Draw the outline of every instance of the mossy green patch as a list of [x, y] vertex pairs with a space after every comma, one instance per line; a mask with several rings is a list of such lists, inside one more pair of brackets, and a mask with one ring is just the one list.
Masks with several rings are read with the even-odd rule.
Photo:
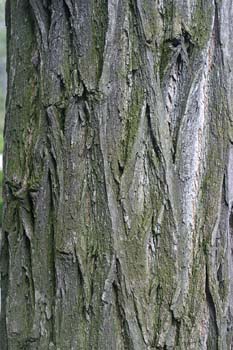
[[206, 5], [203, 5], [203, 1], [198, 1], [195, 12], [194, 13], [191, 29], [191, 31], [192, 39], [195, 45], [200, 48], [204, 47], [209, 37], [211, 23], [213, 14], [212, 13], [211, 6], [207, 1]]

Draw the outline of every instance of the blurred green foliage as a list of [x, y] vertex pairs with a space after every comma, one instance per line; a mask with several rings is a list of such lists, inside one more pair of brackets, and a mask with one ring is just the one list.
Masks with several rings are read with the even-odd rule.
[[0, 154], [4, 153], [3, 152], [4, 142], [3, 138], [3, 134], [1, 131], [0, 138]]

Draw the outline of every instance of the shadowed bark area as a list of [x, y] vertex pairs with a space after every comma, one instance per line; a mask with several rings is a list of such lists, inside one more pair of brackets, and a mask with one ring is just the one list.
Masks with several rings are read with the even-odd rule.
[[8, 90], [5, 135], [4, 163], [5, 167], [3, 237], [1, 243], [1, 266], [2, 306], [0, 322], [0, 350], [156, 350], [230, 350], [233, 345], [233, 81], [232, 73], [233, 65], [233, 6], [231, 0], [214, 1], [188, 0], [7, 0], [6, 10], [8, 53]]

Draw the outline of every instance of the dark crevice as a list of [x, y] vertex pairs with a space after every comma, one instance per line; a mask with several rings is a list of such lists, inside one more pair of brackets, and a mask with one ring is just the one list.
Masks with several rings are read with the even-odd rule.
[[172, 155], [172, 159], [174, 165], [176, 161], [177, 146], [177, 142], [174, 142], [173, 144]]
[[177, 57], [177, 68], [178, 74], [181, 74], [183, 66], [183, 61], [181, 53], [179, 53]]
[[[168, 121], [170, 134], [172, 139], [172, 147], [171, 151], [173, 164], [176, 162], [177, 150], [177, 143], [179, 135], [181, 121], [185, 112], [188, 95], [192, 84], [192, 78], [190, 74], [191, 70], [190, 70], [193, 60], [194, 45], [190, 33], [183, 28], [182, 29], [182, 33], [178, 36], [165, 40], [162, 46], [162, 53], [160, 61], [160, 75], [162, 87], [164, 91], [164, 96], [167, 112], [169, 116]], [[166, 88], [171, 84], [171, 92]], [[167, 98], [169, 102], [166, 104]]]
[[224, 204], [228, 207], [229, 206], [227, 196], [228, 193], [227, 188], [227, 183], [226, 176], [225, 172], [223, 176], [222, 191], [222, 204]]
[[144, 32], [141, 19], [140, 12], [137, 5], [137, 1], [133, 0], [130, 0], [129, 3], [129, 8], [132, 15], [133, 20], [134, 19], [133, 23], [138, 35], [136, 35], [140, 38], [144, 38], [144, 39], [146, 43], [146, 38]]
[[100, 0], [102, 1], [97, 1], [95, 2], [96, 6], [96, 11], [98, 15], [93, 17], [92, 20], [94, 29], [93, 32], [94, 39], [94, 43], [98, 56], [98, 63], [97, 80], [101, 80], [100, 79], [102, 75], [104, 63], [104, 54], [106, 38], [106, 35], [108, 27], [108, 1], [106, 0]]
[[59, 172], [57, 166], [57, 162], [56, 155], [54, 149], [51, 149], [50, 154], [51, 152], [50, 161], [49, 175], [49, 179], [51, 182], [51, 191], [52, 205], [53, 205], [51, 214], [52, 224], [54, 224], [54, 219], [53, 217], [58, 209], [59, 202], [60, 190], [61, 185], [59, 181]]
[[217, 278], [219, 286], [219, 294], [223, 301], [224, 297], [225, 284], [223, 272], [223, 268], [222, 264], [220, 264], [218, 269], [217, 272]]
[[142, 79], [146, 81], [147, 81], [148, 77], [147, 78], [148, 73], [144, 72], [141, 68], [141, 65], [145, 64], [145, 62], [147, 62], [146, 52], [145, 48], [150, 46], [150, 42], [149, 44], [147, 40], [144, 31], [142, 21], [139, 9], [138, 10], [137, 2], [134, 0], [130, 0], [129, 3], [129, 8], [131, 15], [132, 31], [131, 36], [132, 34], [132, 38], [135, 38], [135, 48], [138, 48], [133, 53], [137, 52], [135, 59], [137, 60], [138, 64], [138, 69], [142, 75]]
[[161, 160], [162, 156], [162, 154], [159, 146], [155, 136], [155, 130], [153, 130], [152, 122], [151, 121], [151, 117], [150, 108], [148, 104], [146, 106], [146, 114], [148, 125], [149, 134], [150, 136], [153, 148], [154, 151], [158, 159]]
[[51, 268], [52, 288], [52, 294], [53, 296], [51, 302], [52, 309], [51, 318], [52, 329], [51, 336], [51, 340], [55, 346], [56, 343], [56, 332], [55, 317], [56, 297], [56, 292], [57, 284], [56, 279], [57, 281], [56, 272], [56, 255], [55, 250], [56, 252], [55, 238], [55, 234], [53, 225], [52, 224], [51, 231], [51, 246], [50, 244], [51, 250]]
[[180, 344], [180, 340], [181, 326], [181, 322], [179, 320], [175, 319], [173, 312], [172, 313], [172, 324], [175, 325], [176, 329], [175, 342], [176, 347], [178, 348]]
[[90, 317], [90, 315], [94, 315], [94, 311], [93, 306], [91, 303], [91, 302], [93, 299], [95, 292], [96, 292], [95, 287], [95, 277], [97, 272], [98, 262], [98, 257], [96, 253], [92, 255], [93, 272], [91, 277], [90, 288], [90, 299], [88, 301], [89, 305], [88, 306], [87, 313]]
[[47, 14], [47, 23], [48, 33], [50, 32], [52, 23], [52, 12], [53, 14], [52, 7], [52, 0], [47, 0], [47, 5], [45, 11]]
[[87, 86], [85, 84], [82, 80], [80, 74], [79, 70], [77, 73], [80, 84], [82, 84], [82, 93], [79, 95], [74, 95], [74, 97], [78, 104], [82, 104], [83, 106], [83, 110], [84, 108], [86, 112], [88, 112], [89, 117], [90, 115], [90, 109], [88, 105], [89, 102], [92, 101], [98, 101], [98, 95], [96, 91], [94, 90], [88, 90]]
[[66, 107], [58, 107], [59, 116], [58, 120], [60, 128], [63, 134], [64, 134], [65, 128], [66, 112]]
[[229, 232], [232, 237], [233, 235], [233, 207], [232, 205], [229, 217]]
[[113, 281], [112, 286], [113, 296], [114, 296], [117, 315], [121, 326], [123, 340], [124, 342], [124, 348], [128, 350], [133, 350], [134, 348], [132, 340], [130, 334], [128, 323], [126, 317], [126, 316], [123, 305], [123, 301], [124, 299], [122, 294], [121, 275], [122, 277], [120, 262], [118, 258], [116, 258], [116, 279]]
[[178, 74], [181, 74], [184, 68], [188, 66], [194, 51], [194, 45], [191, 39], [191, 36], [186, 30], [182, 29], [182, 34], [176, 37], [165, 40], [162, 47], [162, 51], [160, 69], [160, 74], [162, 79], [166, 75], [168, 68], [171, 69], [173, 65], [170, 65], [170, 61], [173, 61], [177, 66], [177, 70]]
[[140, 330], [142, 339], [146, 346], [147, 344], [147, 342], [145, 340], [143, 330], [143, 325], [142, 325], [139, 317], [138, 306], [137, 308], [136, 298], [135, 298], [133, 293], [132, 292], [133, 297], [133, 301], [135, 314], [137, 323]]
[[182, 36], [184, 44], [184, 46], [188, 55], [189, 60], [190, 59], [192, 55], [194, 48], [194, 43], [192, 42], [190, 32], [189, 34], [186, 30], [182, 29]]
[[79, 289], [78, 293], [79, 297], [79, 308], [83, 314], [84, 318], [86, 318], [88, 311], [85, 306], [86, 305], [85, 288], [85, 283], [82, 270], [81, 267], [81, 265], [79, 261], [78, 256], [75, 249], [75, 256], [77, 272], [78, 287]]
[[49, 264], [51, 276], [51, 293], [50, 300], [52, 312], [51, 315], [51, 328], [50, 341], [52, 341], [55, 345], [56, 341], [55, 316], [56, 291], [57, 287], [56, 266], [56, 242], [55, 237], [54, 218], [56, 207], [55, 209], [55, 204], [53, 192], [53, 183], [52, 174], [50, 170], [49, 169], [48, 178], [50, 191], [51, 209], [50, 214], [51, 226], [50, 224], [51, 229], [50, 230], [48, 239], [49, 239], [50, 256], [50, 260]]
[[36, 216], [35, 207], [35, 197], [32, 195], [36, 193], [32, 191], [31, 191], [28, 189], [27, 192], [27, 198], [28, 206], [30, 213], [31, 226], [34, 231], [35, 223], [35, 214]]
[[[66, 109], [65, 105], [64, 107], [53, 105], [49, 105], [46, 111], [47, 113], [47, 117], [50, 134], [54, 137], [54, 135], [58, 132], [58, 128], [64, 135], [65, 124], [66, 114]], [[50, 138], [51, 136], [49, 135], [48, 134], [48, 138], [50, 145], [50, 149], [52, 146], [52, 142]], [[61, 142], [61, 135], [59, 135], [59, 138]]]
[[[24, 233], [25, 251], [26, 265], [25, 267], [27, 275], [28, 281], [28, 288], [31, 300], [29, 310], [30, 313], [34, 313], [35, 305], [35, 291], [33, 275], [32, 264], [32, 255], [31, 242], [26, 233]], [[31, 316], [32, 315], [29, 315], [29, 319]]]
[[74, 47], [74, 36], [72, 19], [72, 15], [71, 10], [66, 0], [63, 0], [64, 6], [64, 14], [66, 18], [66, 22], [68, 25], [68, 35], [70, 43], [69, 47], [70, 47], [72, 51]]
[[[77, 26], [75, 22], [75, 20], [78, 16], [75, 9], [75, 5], [71, 2], [67, 0], [63, 0], [64, 6], [64, 14], [66, 17], [66, 21], [68, 25], [68, 31], [70, 42], [69, 48], [70, 47], [72, 51], [71, 53], [72, 53], [71, 57], [76, 57], [77, 59], [80, 55], [80, 49], [81, 51], [80, 44], [80, 34], [78, 31]], [[79, 61], [74, 59], [72, 63], [74, 65], [76, 65], [76, 60], [77, 62]], [[77, 66], [76, 69], [78, 70]]]
[[206, 270], [206, 286], [205, 284], [206, 301], [208, 306], [209, 312], [209, 326], [208, 333], [207, 346], [207, 350], [218, 350], [218, 330], [217, 319], [216, 310], [212, 295], [210, 291], [209, 282], [208, 272]]
[[119, 160], [118, 163], [118, 167], [120, 178], [121, 178], [124, 172], [124, 166]]
[[118, 318], [121, 326], [122, 334], [124, 344], [124, 348], [128, 350], [134, 349], [133, 343], [129, 333], [129, 328], [127, 322], [125, 313], [123, 308], [121, 304], [121, 299], [119, 285], [115, 280], [112, 285], [112, 289], [115, 301], [115, 303], [117, 315]]
[[181, 43], [181, 38], [179, 37], [175, 38], [174, 38], [168, 41], [169, 43], [170, 41], [173, 47], [178, 47]]
[[219, 12], [218, 7], [217, 0], [214, 1], [215, 7], [214, 24], [214, 32], [213, 32], [215, 44], [220, 50], [219, 51], [220, 58], [221, 60], [221, 64], [224, 65], [224, 62], [223, 53], [221, 49], [221, 44], [220, 29], [219, 16]]
[[46, 8], [44, 8], [43, 3], [39, 0], [29, 0], [30, 5], [29, 9], [32, 13], [32, 14], [31, 18], [34, 18], [35, 25], [37, 26], [40, 34], [42, 46], [47, 49], [48, 43], [48, 37], [51, 24], [51, 9], [49, 3], [47, 4]]

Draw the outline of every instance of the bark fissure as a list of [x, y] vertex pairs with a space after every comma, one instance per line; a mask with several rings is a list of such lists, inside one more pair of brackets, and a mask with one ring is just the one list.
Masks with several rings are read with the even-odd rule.
[[209, 311], [209, 316], [208, 335], [207, 346], [207, 350], [214, 349], [212, 350], [217, 350], [219, 349], [218, 344], [218, 332], [217, 317], [215, 305], [210, 291], [208, 279], [208, 274], [206, 271], [206, 281], [205, 290], [207, 303]]

